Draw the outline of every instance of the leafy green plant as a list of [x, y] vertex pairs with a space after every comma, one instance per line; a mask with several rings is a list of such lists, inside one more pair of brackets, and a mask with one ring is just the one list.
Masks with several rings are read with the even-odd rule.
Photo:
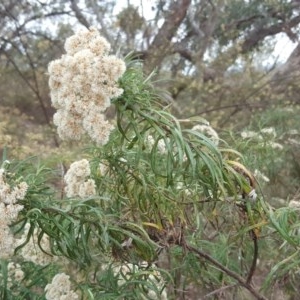
[[[217, 295], [225, 290], [237, 294], [241, 298], [246, 297], [245, 290], [257, 299], [267, 299], [253, 286], [253, 278], [256, 271], [260, 252], [260, 239], [273, 233], [287, 245], [289, 257], [275, 266], [266, 280], [266, 288], [277, 268], [284, 273], [291, 262], [295, 265], [298, 242], [295, 236], [298, 224], [296, 213], [290, 210], [274, 210], [267, 205], [262, 197], [256, 194], [254, 177], [244, 164], [242, 154], [230, 148], [223, 140], [216, 141], [200, 130], [198, 119], [177, 120], [162, 103], [161, 97], [152, 84], [152, 77], [144, 78], [139, 62], [128, 61], [125, 72], [118, 80], [118, 95], [110, 100], [116, 111], [116, 126], [105, 143], [99, 143], [99, 132], [92, 131], [99, 125], [92, 122], [84, 128], [98, 144], [88, 147], [85, 158], [72, 164], [64, 177], [67, 188], [65, 194], [60, 195], [58, 187], [57, 172], [30, 161], [4, 163], [1, 170], [2, 184], [10, 192], [1, 197], [4, 209], [17, 203], [23, 206], [14, 222], [3, 225], [7, 232], [8, 224], [14, 232], [16, 241], [15, 253], [11, 260], [29, 260], [36, 265], [43, 266], [37, 269], [24, 268], [25, 276], [36, 278], [36, 270], [44, 274], [43, 280], [31, 279], [29, 286], [24, 278], [20, 283], [24, 287], [18, 291], [21, 298], [24, 289], [32, 299], [51, 299], [51, 288], [60, 274], [65, 281], [66, 293], [75, 294], [83, 299], [162, 299], [183, 297], [201, 286], [200, 291], [208, 296]], [[68, 136], [63, 124], [77, 139], [83, 132], [70, 116], [88, 118], [88, 104], [85, 110], [75, 105], [66, 105], [58, 96], [55, 103], [62, 114], [55, 117], [62, 136]], [[18, 197], [8, 205], [8, 197], [20, 181], [28, 185], [25, 197]], [[9, 295], [7, 263], [4, 259], [1, 269], [3, 282], [2, 295]], [[59, 273], [45, 286], [47, 278], [46, 267], [71, 274]], [[52, 87], [62, 88], [59, 76], [51, 81]], [[61, 123], [63, 114], [69, 114], [68, 123]], [[105, 79], [101, 84], [109, 91], [109, 83]], [[100, 116], [98, 122], [107, 126], [107, 122]], [[86, 34], [96, 34], [94, 29]], [[80, 95], [75, 101], [83, 101]], [[60, 68], [58, 60], [55, 67]]]

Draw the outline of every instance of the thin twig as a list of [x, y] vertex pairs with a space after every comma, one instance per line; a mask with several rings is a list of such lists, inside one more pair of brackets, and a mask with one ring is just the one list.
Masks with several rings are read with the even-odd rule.
[[211, 292], [205, 295], [204, 295], [203, 299], [208, 298], [214, 295], [218, 294], [223, 291], [225, 290], [236, 286], [236, 284], [232, 284], [232, 285], [225, 286]]
[[183, 245], [182, 246], [201, 257], [205, 259], [221, 270], [222, 272], [235, 279], [239, 284], [245, 288], [253, 295], [259, 300], [267, 300], [267, 298], [262, 295], [254, 289], [252, 285], [248, 283], [239, 275], [231, 270], [227, 268], [212, 257], [208, 254], [198, 249], [191, 245], [187, 244]]
[[78, 6], [75, 0], [70, 0], [70, 6], [73, 11], [74, 11], [75, 15], [75, 16], [80, 23], [88, 29], [89, 29], [91, 25], [90, 24], [88, 20], [86, 19], [81, 10]]
[[251, 267], [249, 273], [247, 277], [246, 283], [249, 284], [250, 284], [256, 268], [258, 256], [258, 246], [257, 237], [255, 232], [253, 228], [250, 233], [251, 233], [253, 241], [254, 249], [253, 257]]

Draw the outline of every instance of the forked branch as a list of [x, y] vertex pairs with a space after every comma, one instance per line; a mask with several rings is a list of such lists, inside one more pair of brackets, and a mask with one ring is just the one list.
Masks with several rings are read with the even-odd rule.
[[191, 245], [187, 244], [183, 245], [181, 246], [183, 246], [190, 251], [196, 254], [197, 254], [197, 256], [205, 259], [211, 263], [219, 269], [224, 273], [236, 280], [239, 284], [245, 288], [254, 296], [259, 300], [267, 300], [267, 298], [262, 295], [254, 289], [252, 285], [245, 280], [239, 275], [231, 270], [227, 268], [212, 257], [208, 254], [198, 249]]

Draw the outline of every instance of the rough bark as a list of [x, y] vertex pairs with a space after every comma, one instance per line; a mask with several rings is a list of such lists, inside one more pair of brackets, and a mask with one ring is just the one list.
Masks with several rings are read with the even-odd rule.
[[89, 28], [91, 26], [90, 24], [82, 13], [75, 0], [70, 0], [70, 6], [73, 11], [75, 14], [75, 16], [80, 23], [87, 28]]
[[186, 14], [192, 0], [179, 0], [177, 1], [172, 1], [172, 4], [170, 6], [169, 11], [162, 26], [159, 30], [153, 41], [150, 46], [145, 57], [144, 66], [144, 71], [148, 74], [152, 72], [156, 67], [160, 66], [163, 60], [167, 55], [172, 47], [171, 42], [172, 39], [175, 35], [179, 27], [185, 18]]

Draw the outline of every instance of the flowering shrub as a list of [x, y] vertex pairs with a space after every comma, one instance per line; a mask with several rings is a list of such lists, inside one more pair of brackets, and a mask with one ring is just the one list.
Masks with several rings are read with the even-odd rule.
[[[108, 54], [110, 46], [99, 34], [95, 28], [80, 31], [65, 41], [66, 54], [48, 65], [52, 104], [57, 110], [54, 119], [60, 138], [79, 140], [87, 133], [93, 143], [82, 159], [72, 163], [64, 176], [64, 187], [57, 191], [58, 181], [52, 178], [58, 173], [27, 161], [11, 163], [0, 169], [0, 207], [2, 218], [1, 225], [1, 296], [11, 300], [14, 296], [36, 299], [170, 299], [177, 297], [180, 290], [191, 297], [201, 278], [204, 287], [202, 292], [211, 292], [226, 284], [232, 288], [242, 286], [258, 299], [266, 299], [252, 286], [252, 280], [257, 267], [258, 255], [258, 241], [268, 222], [286, 239], [289, 233], [280, 231], [277, 219], [261, 197], [257, 197], [254, 175], [243, 165], [241, 155], [227, 146], [214, 129], [207, 124], [197, 124], [196, 119], [178, 120], [162, 105], [162, 100], [151, 83], [151, 77], [144, 79], [139, 62], [125, 61]], [[111, 105], [115, 106], [116, 118], [114, 124], [105, 119], [105, 111]], [[270, 130], [263, 130], [261, 134], [275, 136]], [[292, 238], [288, 241], [295, 246], [296, 241]], [[12, 273], [12, 265], [19, 270]], [[15, 285], [14, 291], [10, 290], [13, 281]], [[249, 134], [243, 138], [255, 137]]]
[[[13, 254], [13, 250], [15, 250], [11, 246], [15, 244], [15, 240], [9, 227], [17, 218], [19, 213], [25, 206], [18, 204], [18, 200], [23, 200], [26, 194], [28, 187], [27, 183], [22, 181], [14, 186], [12, 186], [7, 182], [6, 177], [6, 171], [4, 168], [0, 168], [0, 211], [1, 215], [0, 228], [0, 258], [7, 258]], [[9, 163], [8, 161], [4, 163]]]
[[60, 274], [56, 274], [52, 280], [52, 282], [45, 287], [46, 295], [46, 299], [49, 300], [61, 300], [74, 299], [74, 300], [79, 298], [77, 294], [71, 290], [71, 283], [69, 279], [69, 276], [63, 273], [58, 273]]

